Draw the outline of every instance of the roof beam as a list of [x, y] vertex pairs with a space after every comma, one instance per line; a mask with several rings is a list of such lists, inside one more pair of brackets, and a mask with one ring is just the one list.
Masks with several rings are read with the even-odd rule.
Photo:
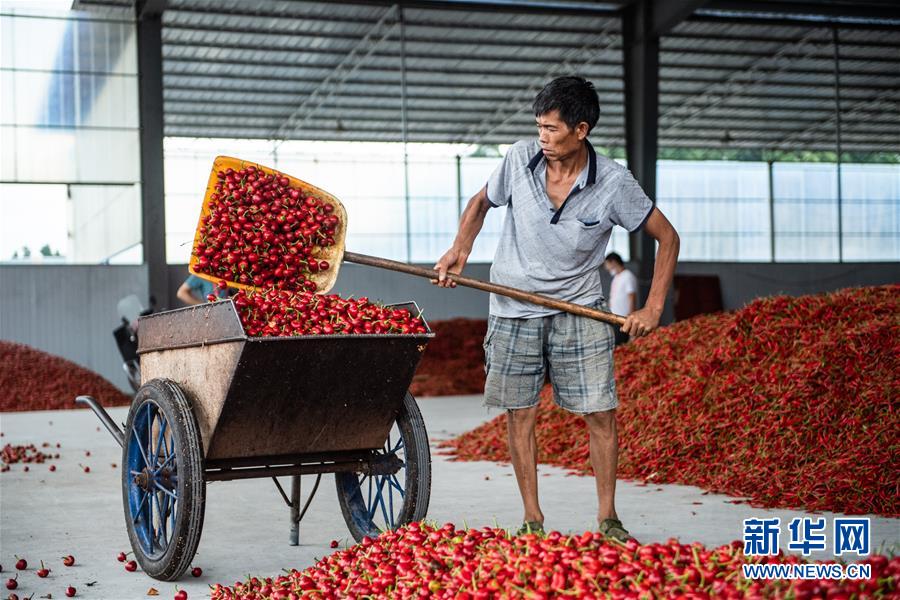
[[[431, 101], [444, 100], [455, 103], [461, 100], [481, 101], [495, 103], [508, 97], [505, 88], [483, 88], [480, 93], [474, 93], [470, 90], [464, 90], [457, 94], [445, 93], [452, 88], [441, 88], [438, 92], [424, 88], [409, 96], [413, 101], [420, 100]], [[751, 101], [750, 106], [762, 109], [781, 107], [781, 104], [769, 105], [752, 101], [757, 100], [770, 101], [786, 100], [794, 102], [833, 102], [833, 93], [826, 93], [818, 95], [811, 93], [771, 93], [748, 93], [731, 99], [728, 104], [738, 109], [741, 105], [733, 105], [734, 101]], [[253, 88], [249, 89], [239, 83], [233, 86], [229, 80], [217, 80], [215, 86], [210, 82], [203, 85], [195, 85], [191, 82], [187, 83], [173, 83], [171, 75], [164, 90], [195, 92], [213, 94], [217, 100], [220, 93], [237, 94], [260, 94]], [[365, 101], [385, 99], [393, 99], [399, 102], [399, 96], [392, 90], [386, 92], [376, 90], [369, 84], [361, 91], [345, 92], [341, 97]], [[601, 84], [595, 86], [601, 98], [601, 105], [618, 105], [621, 100], [622, 89]], [[675, 99], [694, 97], [696, 92], [688, 90], [668, 90], [662, 89], [661, 97], [670, 101], [660, 103], [663, 107], [679, 106], [684, 103]], [[276, 94], [293, 97], [308, 90], [295, 88], [289, 90], [277, 91], [267, 90], [266, 94], [271, 98]], [[860, 91], [845, 87], [843, 94], [844, 99], [867, 99], [851, 94]], [[807, 110], [802, 106], [795, 106], [796, 110]], [[485, 92], [494, 92], [493, 96]]]
[[673, 28], [692, 14], [699, 8], [706, 4], [708, 0], [657, 0], [652, 3], [651, 12], [650, 34], [656, 37], [660, 37], [666, 34]]
[[[214, 118], [254, 118], [278, 121], [284, 118], [284, 113], [251, 112], [239, 109], [240, 105], [226, 105], [213, 113], [202, 108], [182, 107], [166, 101], [166, 116], [186, 116]], [[345, 123], [364, 122], [385, 122], [399, 119], [399, 108], [389, 109], [370, 107], [359, 112], [337, 109], [321, 114], [317, 119], [324, 120], [339, 120]], [[408, 121], [412, 123], [432, 123], [440, 121], [447, 121], [445, 112], [433, 109], [409, 110], [410, 115]], [[484, 111], [462, 111], [451, 120], [452, 124], [481, 124], [484, 120]], [[621, 128], [624, 121], [620, 118], [598, 120], [598, 126], [602, 128], [607, 126]], [[504, 125], [511, 123], [520, 126], [532, 128], [534, 123], [523, 117], [508, 121]]]
[[[763, 122], [758, 125], [743, 120], [725, 122], [724, 124], [700, 123], [687, 128], [673, 130], [672, 136], [676, 131], [693, 132], [712, 132], [709, 137], [718, 136], [722, 133], [735, 134], [747, 133], [754, 134], [769, 134], [779, 137], [772, 142], [782, 138], [809, 137], [832, 135], [831, 133], [811, 134], [805, 129], [801, 129], [806, 122], [800, 124], [800, 128], [791, 125], [782, 127]], [[276, 114], [252, 113], [239, 110], [221, 110], [212, 115], [207, 110], [166, 109], [167, 118], [176, 117], [166, 122], [181, 121], [192, 121], [198, 123], [215, 123], [232, 119], [251, 119], [255, 122], [278, 122], [283, 116]], [[343, 126], [364, 123], [396, 123], [398, 111], [378, 112], [371, 110], [364, 114], [355, 113], [337, 114], [332, 113], [321, 115], [316, 124], [320, 128], [329, 128], [331, 123], [339, 123]], [[846, 126], [845, 133], [871, 136], [890, 135], [890, 126], [884, 127], [863, 121], [857, 121]], [[418, 113], [408, 118], [408, 123], [428, 125], [439, 122], [440, 118], [433, 113]], [[494, 129], [498, 131], [513, 128], [530, 132], [533, 124], [523, 119], [517, 119], [503, 124]], [[594, 131], [622, 131], [623, 121], [619, 119], [599, 121]], [[457, 124], [477, 124], [483, 121], [478, 113], [471, 117], [463, 115], [455, 117], [450, 125], [458, 132]]]
[[[663, 46], [661, 50], [661, 63], [668, 65], [677, 66], [677, 64], [671, 61], [679, 55], [714, 57], [724, 56], [733, 57], [740, 57], [750, 59], [770, 56], [772, 52], [742, 49], [730, 49], [717, 46], [713, 49], [709, 48], [694, 48], [683, 46], [674, 47], [665, 44], [666, 38], [662, 38]], [[893, 56], [889, 53], [884, 55], [885, 50], [890, 51], [891, 49], [898, 50], [900, 47], [884, 46], [880, 48], [882, 53], [875, 55], [863, 55], [859, 56], [846, 54], [841, 55], [841, 61], [853, 61], [869, 63], [893, 63], [900, 66], [900, 52]], [[812, 60], [833, 60], [833, 52], [827, 51], [821, 53], [811, 53], [807, 57]], [[744, 40], [735, 39], [734, 41], [740, 42]]]
[[[479, 52], [476, 56], [471, 53], [471, 45], [484, 46], [481, 42], [466, 42], [456, 41], [443, 44], [454, 49], [430, 51], [434, 46], [434, 40], [426, 43], [423, 39], [420, 43], [421, 49], [407, 50], [407, 58], [419, 59], [504, 61], [508, 60], [549, 61], [553, 60], [545, 50], [551, 49], [561, 53], [584, 46], [577, 44], [547, 46], [542, 49], [532, 47], [530, 43], [527, 47], [502, 42], [489, 46], [509, 51], [502, 54]], [[272, 35], [254, 37], [267, 43], [224, 42], [214, 35], [210, 35], [210, 41], [191, 39], [179, 39], [175, 36], [169, 35], [164, 41], [165, 48], [224, 49], [229, 49], [265, 52], [286, 52], [316, 55], [344, 55], [348, 49], [309, 45], [301, 46], [278, 43]], [[717, 45], [714, 49], [693, 47], [684, 45], [674, 46], [667, 42], [670, 38], [661, 39], [661, 64], [683, 55], [706, 57], [721, 56], [748, 58], [770, 57], [773, 52], [745, 49], [730, 49]], [[874, 48], [880, 53], [861, 55], [842, 54], [841, 60], [871, 63], [895, 63], [900, 65], [900, 53], [889, 53], [891, 49], [900, 50], [900, 45], [894, 46], [886, 43]], [[818, 54], [810, 53], [809, 58], [815, 60], [833, 60], [833, 53], [830, 47], [831, 42], [821, 42], [824, 53]], [[381, 50], [374, 55], [391, 58], [399, 57], [399, 51]], [[297, 43], [298, 36], [278, 35], [286, 42]], [[753, 41], [740, 38], [728, 38], [731, 42]], [[715, 65], [702, 65], [702, 67], [723, 68]], [[674, 66], [681, 66], [673, 62], [668, 62]], [[539, 50], [532, 54], [529, 50]]]
[[[176, 126], [166, 126], [165, 136], [171, 136], [227, 138], [265, 140], [267, 131], [260, 129], [245, 129], [238, 131], [225, 127], [208, 127], [198, 128], [190, 126]], [[314, 136], [308, 135], [289, 138], [293, 140], [373, 141], [382, 142], [401, 142], [400, 132], [369, 131], [361, 132], [338, 132], [333, 131], [316, 131]], [[430, 143], [434, 142], [451, 143], [458, 132], [439, 133], [410, 130], [408, 141]], [[622, 137], [600, 138], [591, 138], [595, 146], [622, 147]], [[498, 144], [507, 143], [510, 137], [522, 132], [499, 134], [484, 142], [488, 144]]]
[[[306, 53], [343, 56], [347, 53], [337, 50], [314, 49], [310, 51], [306, 49], [264, 48], [236, 45], [199, 45], [169, 42], [165, 44], [166, 48], [185, 49], [176, 54], [171, 51], [164, 52], [164, 58], [169, 61], [208, 64], [278, 66], [305, 68], [331, 69], [336, 67], [332, 64], [296, 62], [278, 62], [277, 54], [296, 60]], [[464, 60], [468, 63], [487, 62], [485, 70], [433, 64], [423, 70], [431, 72], [438, 68], [443, 72], [465, 74], [469, 73], [486, 74], [496, 72], [496, 63], [502, 61], [524, 63], [546, 68], [547, 72], [559, 70], [559, 62], [565, 58], [550, 56], [539, 59], [520, 57], [443, 53], [417, 53], [407, 54], [407, 59], [457, 63]], [[745, 65], [739, 65], [669, 62], [660, 66], [664, 69], [682, 69], [692, 71], [746, 71]], [[758, 66], [754, 71], [761, 74], [770, 73], [776, 74], [793, 71], [804, 74], [833, 76], [833, 68], [795, 67], [789, 64], [778, 67]], [[221, 54], [214, 58], [192, 55], [189, 51], [194, 49], [199, 50], [213, 49], [227, 52], [246, 50], [265, 54], [259, 57], [241, 58], [230, 58]], [[842, 75], [850, 76], [899, 78], [897, 74], [883, 69], [877, 70], [842, 69]], [[616, 58], [604, 60], [599, 58], [582, 63], [588, 65], [621, 68], [621, 61]], [[399, 59], [401, 53], [390, 51], [374, 51], [370, 57]], [[531, 77], [543, 71], [516, 71], [505, 69], [501, 73]], [[590, 45], [584, 45], [567, 55], [585, 54]], [[619, 50], [618, 42], [602, 50], [611, 51]], [[757, 54], [763, 60], [772, 59], [770, 54]], [[900, 73], [900, 60], [884, 59], [896, 64]], [[805, 56], [804, 59], [818, 59], [813, 56]], [[820, 56], [819, 60], [834, 60]], [[739, 56], [753, 58], [748, 54]]]
[[[243, 19], [241, 25], [256, 26], [252, 19], [268, 19], [267, 24], [273, 25], [272, 20], [294, 19], [307, 23], [342, 24], [355, 24], [370, 27], [376, 25], [377, 19], [336, 14], [332, 11], [325, 14], [304, 14], [300, 13], [288, 15], [268, 13], [263, 11], [238, 8], [224, 12], [219, 6], [203, 7], [193, 5], [189, 8], [179, 9], [171, 9], [167, 16], [166, 27], [183, 27], [189, 24], [179, 22], [182, 16], [196, 15], [211, 17], [214, 22], [216, 18], [224, 21], [233, 16], [248, 17]], [[561, 25], [543, 20], [528, 22], [509, 23], [507, 19], [497, 22], [486, 20], [482, 22], [459, 22], [430, 20], [414, 14], [410, 17], [405, 14], [406, 26], [410, 28], [430, 28], [452, 30], [463, 29], [467, 31], [478, 30], [487, 31], [493, 34], [499, 31], [519, 33], [553, 33], [583, 35], [596, 35], [596, 27], [585, 25], [583, 19], [579, 21], [581, 26]], [[608, 21], [618, 31], [618, 19], [616, 13], [610, 13], [597, 21]], [[203, 20], [213, 27], [219, 27], [215, 22], [210, 24], [208, 18]]]
[[[242, 139], [266, 139], [267, 130], [263, 128], [243, 128], [239, 130], [222, 126], [200, 126], [166, 125], [165, 136], [214, 137]], [[736, 139], [728, 142], [716, 141], [704, 136], [682, 135], [672, 138], [660, 138], [660, 148], [700, 148], [717, 150], [730, 149], [751, 149], [762, 150], [766, 147], [761, 141]], [[295, 137], [290, 140], [382, 141], [400, 141], [399, 132], [376, 131], [347, 131], [343, 132], [310, 129], [300, 133], [314, 132], [314, 136]], [[885, 142], [864, 143], [851, 141], [844, 144], [845, 151], [862, 152], [893, 152], [897, 147]], [[451, 143], [455, 132], [440, 133], [411, 130], [409, 134], [409, 142], [439, 142]], [[592, 141], [596, 146], [619, 147], [623, 145], [623, 137], [592, 137]], [[833, 142], [815, 142], [787, 150], [833, 151]], [[505, 143], [514, 132], [497, 134], [484, 142], [491, 144]]]
[[[752, 42], [782, 44], [790, 42], [794, 39], [789, 37], [770, 35], [763, 35], [756, 33], [747, 36], [745, 31], [740, 35], [702, 32], [694, 33], [688, 30], [669, 32], [661, 41], [664, 47], [668, 40], [678, 39], [698, 41], [712, 41], [730, 43]], [[866, 39], [846, 40], [841, 39], [841, 49], [848, 47], [869, 48], [899, 48], [900, 44], [893, 43], [883, 40], [870, 40]], [[832, 41], [829, 29], [825, 27], [817, 28], [824, 37], [818, 40], [814, 39], [809, 40], [809, 44], [819, 44], [826, 48], [831, 49]], [[687, 24], [693, 21], [698, 19], [690, 19]]]
[[[555, 47], [553, 52], [542, 51], [533, 53], [522, 52], [531, 48], [513, 44], [499, 46], [510, 52], [502, 54], [480, 52], [473, 54], [471, 47], [475, 44], [463, 43], [446, 45], [456, 47], [456, 51], [438, 50], [427, 50], [423, 48], [433, 48], [435, 44], [433, 39], [430, 43], [421, 43], [422, 49], [407, 51], [406, 55], [407, 59], [458, 61], [460, 60], [493, 62], [512, 61], [533, 63], [538, 62], [552, 63], [558, 61], [558, 55], [583, 50], [588, 43], [567, 47]], [[344, 56], [348, 50], [344, 48], [313, 46], [290, 46], [265, 44], [215, 41], [209, 42], [200, 42], [193, 40], [174, 40], [170, 39], [164, 42], [165, 48], [206, 50], [247, 51], [271, 54], [284, 54], [295, 57], [299, 55], [321, 55]], [[387, 58], [400, 58], [399, 50], [379, 49], [372, 56]], [[608, 61], [603, 63], [619, 67], [622, 61]], [[620, 48], [618, 35], [611, 48]]]
[[[228, 84], [233, 85], [237, 82], [247, 81], [264, 82], [270, 84], [270, 89], [275, 89], [279, 83], [309, 83], [315, 85], [321, 82], [320, 78], [289, 75], [280, 75], [276, 80], [269, 76], [254, 74], [233, 74], [186, 72], [176, 72], [169, 69], [164, 75], [168, 80], [172, 77], [182, 77], [193, 83], [199, 80], [209, 80], [209, 89], [235, 89]], [[462, 82], [441, 80], [419, 82], [413, 81], [408, 84], [410, 88], [421, 88], [460, 91], [461, 84], [472, 90], [485, 90], [493, 92], [516, 91], [520, 89], [520, 85], [479, 80]], [[347, 82], [347, 86], [383, 86], [388, 89], [396, 88], [397, 81], [393, 79], [382, 79]], [[621, 92], [621, 87], [617, 88], [607, 84], [602, 86], [602, 91], [613, 92]], [[238, 88], [246, 85], [243, 83], [237, 83]], [[607, 81], [618, 82], [618, 79], [611, 79]]]
[[750, 25], [762, 28], [769, 28], [775, 26], [783, 26], [790, 27], [805, 26], [813, 28], [827, 28], [833, 25], [848, 30], [884, 31], [891, 31], [897, 28], [897, 24], [891, 23], [834, 21], [818, 20], [802, 17], [782, 15], [775, 17], [767, 18], [760, 15], [754, 16], [750, 13], [726, 13], [705, 8], [697, 10], [686, 22], [713, 23], [731, 25]]
[[[233, 64], [227, 61], [178, 59], [166, 58], [165, 75], [219, 79], [225, 77], [235, 80], [242, 79], [267, 82], [288, 81], [319, 83], [322, 79], [314, 75], [298, 75], [288, 74], [291, 70], [310, 73], [329, 70], [331, 66], [280, 66], [278, 74], [266, 75], [258, 68], [249, 73], [227, 68]], [[451, 72], [460, 77], [450, 82], [447, 77], [436, 80], [411, 80], [410, 85], [445, 87], [470, 86], [474, 88], [520, 90], [523, 82], [509, 79], [538, 76], [538, 73], [519, 71], [511, 73], [472, 69], [459, 69]], [[826, 82], [809, 82], [797, 81], [794, 77], [782, 80], [773, 80], [764, 82], [772, 87], [797, 88], [805, 89], [816, 88], [833, 89], [833, 84]], [[666, 76], [659, 84], [676, 83], [694, 84], [708, 88], [710, 84], [722, 84], [722, 78], [713, 78]], [[879, 91], [896, 88], [896, 83], [879, 84], [881, 83], [846, 83], [845, 88]], [[173, 68], [178, 64], [190, 65], [192, 63], [217, 65], [223, 68], [203, 72]], [[355, 79], [350, 83], [362, 85], [397, 85], [397, 79]], [[400, 68], [379, 66], [367, 69], [366, 74], [400, 74]], [[409, 75], [436, 76], [441, 75], [430, 68], [407, 68]], [[594, 77], [612, 81], [621, 81], [616, 75], [595, 72], [582, 74], [590, 79]], [[738, 80], [738, 84], [750, 87], [760, 86], [763, 82]], [[264, 67], [256, 61], [240, 65], [246, 67]]]
[[[727, 115], [706, 115], [702, 122], [748, 122], [771, 123], [773, 119], [788, 119], [794, 123], [811, 123], [824, 119], [833, 114], [833, 108], [802, 106], [752, 106], [730, 107]], [[170, 89], [165, 91], [165, 106], [204, 107], [215, 106], [255, 108], [292, 109], [297, 106], [295, 102], [271, 100], [263, 93], [248, 91], [243, 98], [237, 95], [207, 90], [207, 97], [199, 98], [193, 93], [181, 97]], [[488, 112], [496, 106], [497, 99], [473, 99], [466, 97], [448, 98], [411, 97], [409, 111], [413, 113], [444, 112], [456, 111], [462, 114], [469, 112]], [[399, 100], [395, 95], [384, 97], [341, 97], [329, 105], [328, 111], [400, 111]], [[883, 125], [900, 127], [900, 103], [895, 102], [892, 106], [884, 108], [855, 110], [853, 116], [858, 116], [859, 120], [855, 121], [843, 115], [844, 123], [851, 127], [853, 123]], [[611, 117], [620, 118], [624, 115], [619, 105], [612, 105], [601, 110], [601, 121], [613, 122]], [[674, 106], [678, 104], [661, 102], [660, 107]], [[274, 110], [267, 113], [260, 112], [255, 114], [280, 114]], [[530, 120], [527, 116], [522, 119], [530, 124]]]
[[138, 0], [135, 6], [135, 14], [138, 19], [151, 18], [156, 18], [161, 16], [166, 9], [168, 0]]
[[[301, 131], [381, 131], [400, 135], [401, 131], [399, 120], [367, 119], [354, 120], [352, 128], [335, 119], [310, 122]], [[168, 120], [165, 126], [186, 124], [197, 127], [215, 127], [230, 128], [236, 131], [246, 129], [258, 129], [266, 132], [260, 139], [273, 139], [280, 140], [293, 138], [271, 138], [272, 127], [267, 119], [255, 117], [245, 121], [245, 125], [235, 128], [232, 117], [225, 115], [220, 117], [194, 121], [189, 118], [177, 118]], [[459, 130], [452, 123], [448, 124], [428, 120], [416, 123], [414, 127], [410, 126], [410, 131], [444, 133], [458, 138]], [[508, 144], [511, 136], [519, 136], [524, 132], [533, 135], [533, 128], [507, 125], [496, 131]], [[622, 127], [605, 127], [597, 129], [598, 133], [604, 132], [619, 135], [623, 133]]]
[[[457, 67], [450, 65], [431, 65], [415, 68], [408, 68], [406, 72], [434, 72], [438, 70], [450, 74], [471, 74], [484, 75], [500, 73], [528, 77], [540, 76], [547, 71], [538, 69], [528, 71], [505, 69], [498, 71], [495, 64], [499, 61], [520, 62], [530, 65], [536, 64], [545, 66], [556, 65], [550, 69], [558, 69], [560, 60], [571, 60], [564, 57], [549, 57], [545, 60], [518, 59], [513, 57], [484, 57], [470, 55], [447, 56], [446, 60], [452, 63], [457, 63], [462, 60], [475, 62], [484, 61], [489, 63], [480, 69], [475, 66], [469, 67]], [[209, 58], [201, 56], [177, 55], [167, 52], [164, 59], [173, 62], [208, 64], [257, 66], [269, 66], [323, 69], [330, 70], [336, 68], [341, 64], [326, 63], [278, 62], [276, 53], [284, 54], [288, 59], [301, 57], [304, 50], [270, 50], [263, 56], [248, 58], [235, 58], [223, 57]], [[603, 67], [621, 68], [621, 62], [615, 54], [608, 54], [610, 58], [584, 61], [584, 64]], [[397, 52], [374, 51], [368, 56], [382, 58], [399, 59], [401, 55]], [[440, 55], [424, 56], [417, 54], [407, 54], [406, 59], [420, 59], [434, 61], [445, 60]], [[586, 48], [592, 48], [595, 44], [587, 44], [566, 54], [570, 56], [576, 56], [584, 53]], [[369, 70], [397, 72], [399, 67], [386, 67], [378, 65]], [[619, 46], [615, 42], [612, 46], [602, 48], [601, 51], [617, 51]], [[343, 52], [325, 52], [329, 54], [345, 56]], [[228, 49], [225, 45], [219, 48]], [[207, 46], [202, 48], [217, 48]]]
[[[585, 16], [609, 15], [620, 9], [622, 2], [596, 2], [592, 4], [588, 4], [569, 2], [550, 2], [538, 0], [520, 0], [515, 2], [507, 0], [405, 0], [400, 2], [403, 8], [434, 9], [474, 12], [525, 14], [556, 16], [562, 15]], [[341, 0], [347, 4], [370, 5], [386, 5], [388, 0]]]
[[[359, 35], [337, 31], [295, 32], [275, 29], [274, 27], [230, 26], [184, 25], [172, 24], [166, 26], [164, 30], [215, 32], [262, 36], [271, 38], [273, 36], [287, 36], [295, 38], [299, 35], [307, 36], [311, 38], [347, 40], [354, 42], [359, 39]], [[509, 48], [511, 42], [494, 37], [490, 38], [478, 37], [443, 37], [439, 43], [449, 45], [455, 45]], [[568, 42], [561, 39], [550, 41], [535, 40], [528, 43], [529, 47], [538, 48], [570, 49], [582, 46], [578, 41]], [[420, 44], [432, 47], [436, 42], [435, 36], [424, 34], [419, 35], [407, 34], [407, 44]], [[448, 31], [465, 35], [465, 30], [455, 28]]]
[[876, 20], [895, 20], [900, 21], [900, 10], [896, 3], [883, 3], [879, 6], [873, 6], [871, 2], [834, 2], [788, 1], [780, 0], [776, 2], [753, 0], [711, 0], [709, 7], [712, 10], [731, 11], [745, 13], [767, 15], [776, 15], [796, 18], [827, 17], [839, 20], [855, 19]]

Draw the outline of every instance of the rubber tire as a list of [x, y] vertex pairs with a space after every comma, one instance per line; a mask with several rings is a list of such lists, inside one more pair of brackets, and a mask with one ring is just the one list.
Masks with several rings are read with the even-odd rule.
[[[431, 455], [425, 423], [414, 397], [407, 392], [396, 420], [402, 436], [406, 453], [405, 497], [396, 521], [397, 527], [416, 521], [421, 521], [426, 517], [430, 499], [431, 483]], [[362, 526], [355, 520], [349, 498], [345, 491], [355, 480], [358, 486], [359, 475], [355, 473], [335, 473], [335, 480], [339, 504], [350, 533], [358, 543], [366, 536], [375, 537], [382, 532], [370, 520], [368, 528]]]
[[[122, 480], [123, 504], [127, 531], [136, 560], [145, 573], [159, 581], [175, 581], [190, 567], [199, 543], [204, 520], [206, 483], [203, 474], [203, 456], [202, 441], [197, 423], [189, 402], [177, 384], [167, 379], [153, 379], [140, 387], [136, 394], [127, 419], [122, 459]], [[134, 529], [130, 515], [128, 490], [131, 483], [128, 466], [127, 453], [132, 435], [132, 424], [138, 409], [147, 400], [153, 400], [165, 416], [173, 433], [178, 465], [178, 508], [172, 540], [165, 554], [155, 561], [145, 555]]]

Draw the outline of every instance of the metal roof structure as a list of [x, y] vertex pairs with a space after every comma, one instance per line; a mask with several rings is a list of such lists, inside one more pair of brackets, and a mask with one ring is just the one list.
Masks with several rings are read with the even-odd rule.
[[[590, 138], [598, 145], [613, 148], [625, 145], [622, 11], [631, 1], [546, 0], [517, 2], [497, 0], [417, 1], [413, 2], [270, 0], [167, 0], [161, 8], [165, 136], [431, 142], [500, 144], [535, 135], [530, 105], [535, 93], [554, 76], [577, 73], [594, 82], [601, 100], [601, 118]], [[659, 149], [677, 148], [833, 151], [839, 121], [844, 152], [900, 152], [900, 11], [894, 1], [793, 2], [768, 0], [738, 2], [711, 0], [659, 38]], [[74, 8], [119, 12], [131, 8], [131, 0], [76, 0]]]

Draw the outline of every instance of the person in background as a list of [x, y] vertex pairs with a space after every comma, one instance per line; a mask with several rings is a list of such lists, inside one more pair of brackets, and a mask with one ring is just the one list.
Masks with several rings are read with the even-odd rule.
[[[637, 280], [634, 274], [626, 268], [622, 259], [618, 253], [613, 252], [606, 256], [603, 266], [612, 277], [609, 296], [609, 303], [610, 311], [618, 315], [627, 317], [635, 310], [637, 302]], [[630, 338], [629, 334], [616, 327], [615, 334], [615, 342], [616, 346], [626, 343]]]
[[216, 290], [215, 284], [211, 282], [191, 274], [181, 285], [177, 291], [176, 295], [178, 299], [188, 305], [195, 305], [207, 302], [207, 296], [212, 293], [216, 292], [218, 297], [223, 298], [227, 297], [227, 290]]

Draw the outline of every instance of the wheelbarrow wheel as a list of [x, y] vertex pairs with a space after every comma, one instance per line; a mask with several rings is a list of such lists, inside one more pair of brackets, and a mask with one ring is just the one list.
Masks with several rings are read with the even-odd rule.
[[201, 439], [195, 417], [187, 400], [178, 385], [167, 379], [154, 379], [139, 387], [127, 418], [122, 464], [123, 501], [127, 531], [136, 560], [148, 575], [162, 581], [177, 580], [191, 564], [201, 536], [205, 504], [205, 481], [203, 476]]
[[390, 475], [370, 475], [354, 473], [335, 473], [338, 499], [344, 518], [353, 537], [358, 542], [366, 536], [374, 537], [386, 530], [424, 519], [427, 513], [430, 496], [431, 478], [431, 457], [424, 420], [413, 396], [407, 392], [393, 428], [383, 448], [377, 452], [382, 455], [396, 455], [403, 465], [398, 472]]

